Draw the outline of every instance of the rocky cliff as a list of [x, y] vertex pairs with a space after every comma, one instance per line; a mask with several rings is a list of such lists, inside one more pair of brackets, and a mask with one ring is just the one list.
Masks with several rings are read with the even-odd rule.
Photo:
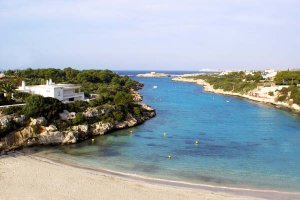
[[[74, 126], [69, 126], [66, 130], [60, 131], [54, 124], [46, 125], [47, 123], [44, 117], [36, 118], [31, 118], [29, 123], [28, 121], [26, 125], [25, 116], [15, 117], [11, 115], [5, 116], [0, 117], [0, 129], [7, 129], [12, 123], [18, 125], [22, 128], [12, 132], [0, 140], [0, 151], [7, 151], [15, 149], [22, 147], [40, 145], [54, 145], [73, 144], [98, 135], [102, 135], [110, 132], [116, 130], [135, 126], [140, 124], [156, 115], [155, 110], [148, 106], [140, 103], [140, 106], [142, 111], [140, 117], [135, 117], [131, 115], [128, 115], [125, 121], [111, 123], [99, 121], [90, 124], [86, 122], [86, 123]], [[102, 112], [94, 108], [90, 108], [84, 113], [85, 117], [90, 118], [101, 115]]]

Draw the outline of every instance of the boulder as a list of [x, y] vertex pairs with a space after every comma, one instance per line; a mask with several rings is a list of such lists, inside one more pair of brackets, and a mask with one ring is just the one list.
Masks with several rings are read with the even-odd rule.
[[31, 122], [30, 123], [31, 126], [42, 126], [46, 124], [47, 122], [47, 121], [44, 117], [41, 117], [37, 118], [30, 118]]
[[91, 131], [92, 135], [102, 135], [113, 129], [114, 126], [110, 123], [100, 122], [98, 122], [91, 125]]
[[84, 125], [79, 125], [70, 127], [70, 130], [74, 131], [87, 133], [89, 128], [88, 125], [89, 124], [82, 124]]
[[74, 112], [70, 112], [66, 110], [65, 110], [61, 113], [59, 113], [60, 119], [65, 121], [73, 119], [76, 117], [76, 113]]
[[132, 127], [138, 124], [138, 120], [133, 117], [129, 117], [126, 119], [127, 120], [116, 124], [115, 127], [118, 129], [126, 128], [128, 127]]
[[5, 115], [7, 116], [0, 117], [0, 130], [3, 129], [7, 129], [5, 128], [9, 127], [13, 117], [10, 115]]
[[24, 124], [25, 123], [25, 119], [26, 119], [25, 115], [21, 115], [21, 116], [13, 118], [13, 121], [19, 124]]
[[77, 138], [76, 136], [77, 134], [72, 131], [68, 131], [68, 133], [67, 131], [62, 142], [62, 144], [73, 144], [77, 142]]
[[62, 132], [58, 131], [46, 131], [42, 132], [42, 133], [38, 135], [38, 143], [41, 144], [45, 145], [54, 144], [61, 144], [64, 139], [64, 134]]
[[54, 125], [50, 125], [47, 127], [43, 127], [46, 131], [50, 132], [57, 131], [58, 130], [56, 126]]
[[87, 118], [97, 117], [101, 115], [101, 111], [100, 113], [99, 110], [95, 107], [91, 107], [93, 108], [88, 108], [84, 113], [83, 111], [83, 115]]

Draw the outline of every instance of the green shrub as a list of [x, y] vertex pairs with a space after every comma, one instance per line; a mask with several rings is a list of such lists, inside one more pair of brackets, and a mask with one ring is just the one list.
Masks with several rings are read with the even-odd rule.
[[89, 102], [89, 105], [92, 107], [96, 107], [102, 105], [106, 103], [105, 99], [102, 95], [93, 100]]
[[282, 95], [278, 97], [278, 101], [285, 101], [287, 97], [287, 95]]
[[115, 120], [121, 122], [119, 121], [123, 121], [125, 118], [125, 116], [123, 112], [119, 111], [113, 111], [113, 115]]
[[72, 102], [65, 104], [65, 109], [69, 111], [70, 112], [83, 112], [89, 105], [89, 103], [85, 101], [74, 101], [76, 102]]
[[63, 131], [67, 129], [71, 124], [69, 121], [65, 121], [58, 119], [56, 120], [54, 120], [53, 123], [58, 129], [58, 130]]
[[121, 91], [120, 91], [118, 92], [117, 92], [114, 98], [114, 102], [116, 106], [128, 106], [129, 104], [133, 102], [133, 100], [132, 95]]
[[298, 70], [292, 71], [289, 70], [285, 71], [281, 71], [277, 73], [274, 80], [277, 85], [296, 85], [300, 83], [300, 70]]
[[44, 97], [37, 95], [33, 95], [27, 98], [26, 97], [26, 103], [22, 110], [26, 117], [44, 117], [48, 120], [51, 121], [58, 117], [58, 114], [63, 111], [64, 107], [64, 104], [60, 101], [54, 98], [48, 97]]
[[141, 115], [141, 109], [138, 107], [134, 107], [133, 110], [134, 115], [138, 117], [142, 116]]
[[291, 99], [293, 99], [293, 103], [298, 104], [300, 105], [300, 88], [295, 86], [291, 86], [290, 88], [289, 86], [291, 93]]
[[9, 106], [11, 107], [4, 108], [3, 107], [2, 112], [4, 115], [17, 114], [21, 114], [22, 110], [22, 106]]
[[79, 113], [76, 113], [76, 115], [74, 119], [72, 119], [72, 124], [74, 125], [78, 125], [86, 122], [86, 120], [84, 116], [81, 112], [77, 112]]

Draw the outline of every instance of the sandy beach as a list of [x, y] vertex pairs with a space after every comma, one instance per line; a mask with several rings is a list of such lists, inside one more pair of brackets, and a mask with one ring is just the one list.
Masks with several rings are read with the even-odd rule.
[[12, 199], [105, 199], [109, 200], [122, 199], [128, 200], [139, 199], [150, 200], [154, 199], [158, 200], [171, 199], [202, 199], [221, 200], [219, 199], [233, 200], [242, 199], [247, 200], [260, 198], [236, 195], [223, 192], [217, 192], [213, 190], [209, 190], [182, 188], [178, 187], [152, 184], [109, 175], [89, 170], [74, 167], [54, 162], [33, 156], [20, 155], [10, 156], [0, 157], [0, 189], [1, 199], [11, 200]]

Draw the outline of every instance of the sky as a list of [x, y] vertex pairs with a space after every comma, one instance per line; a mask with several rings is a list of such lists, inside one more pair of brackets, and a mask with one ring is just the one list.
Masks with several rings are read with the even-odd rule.
[[5, 69], [23, 68], [52, 67], [58, 68], [71, 67], [82, 69], [91, 68], [121, 70], [198, 70], [204, 68], [224, 70], [229, 69], [261, 69], [272, 68], [276, 69], [295, 68], [300, 68], [300, 0], [108, 0], [48, 0], [0, 0], [0, 68]]

